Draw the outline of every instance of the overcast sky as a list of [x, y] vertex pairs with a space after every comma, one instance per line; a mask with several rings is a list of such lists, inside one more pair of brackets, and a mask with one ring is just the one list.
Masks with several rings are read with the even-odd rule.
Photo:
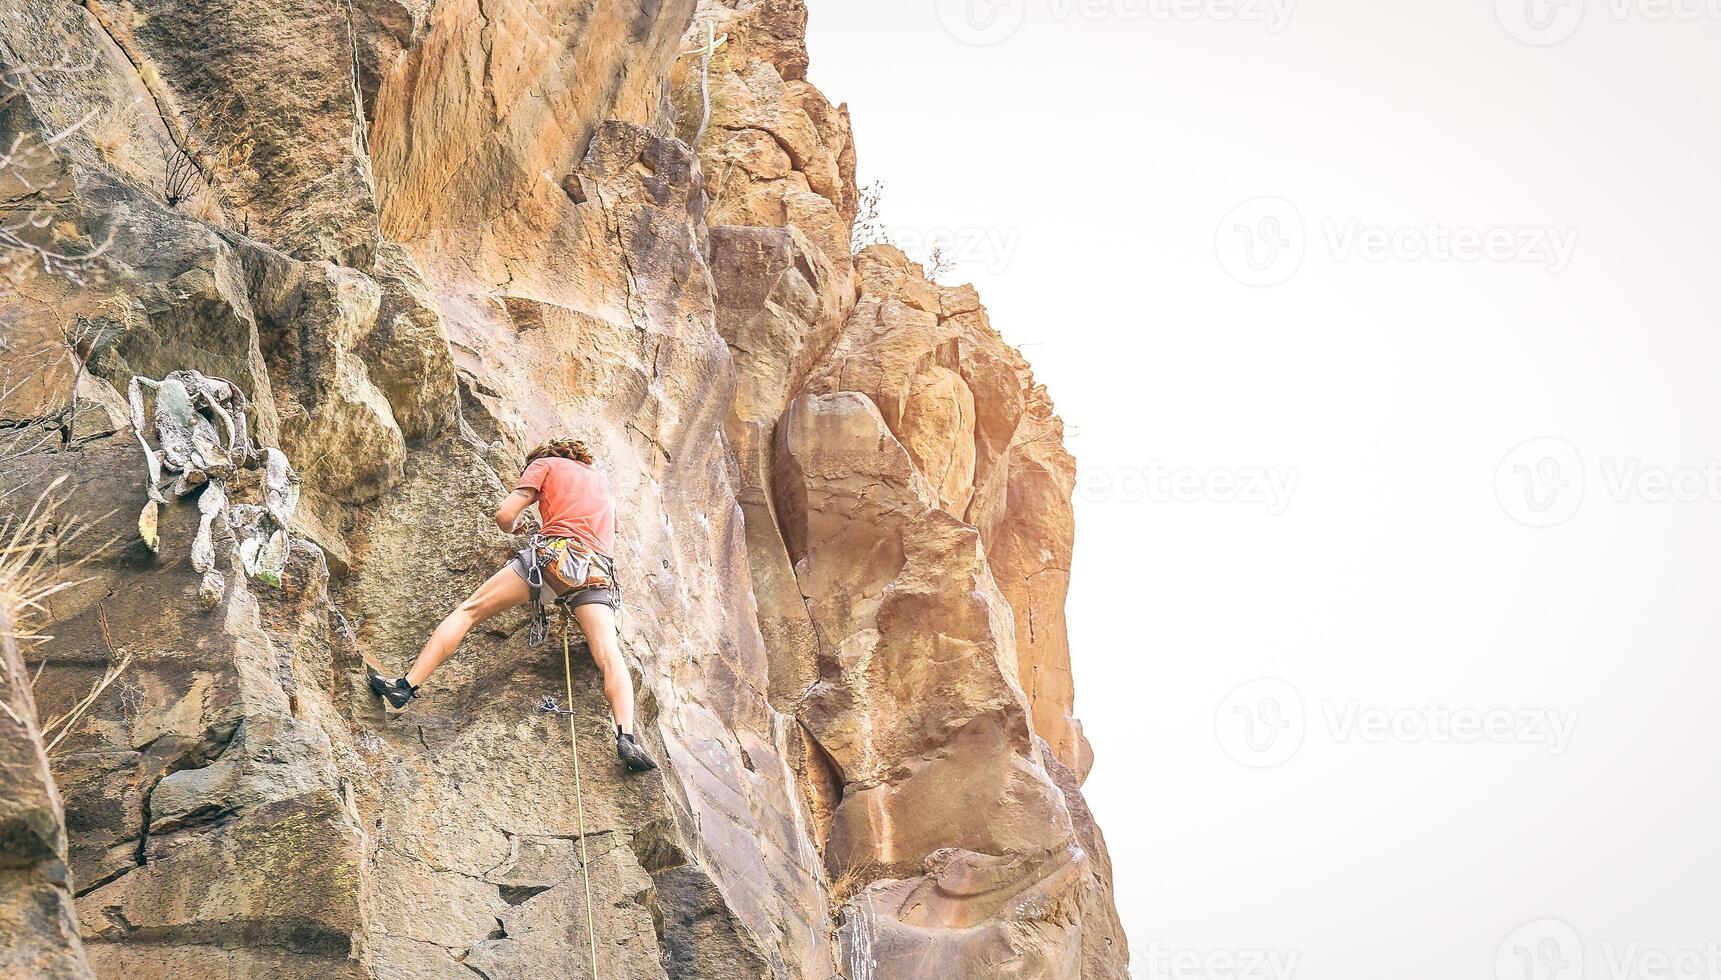
[[910, 250], [935, 233], [949, 236], [962, 260], [947, 282], [975, 281], [997, 327], [1029, 356], [1066, 419], [1083, 473], [1071, 624], [1079, 708], [1099, 759], [1085, 790], [1111, 844], [1119, 905], [1141, 977], [1567, 980], [1589, 977], [1721, 976], [1721, 963], [1691, 956], [1721, 940], [1717, 621], [1721, 616], [1721, 398], [1716, 389], [1721, 251], [1721, 0], [1441, 0], [811, 0], [811, 79], [853, 111], [862, 180], [885, 179], [884, 215]]

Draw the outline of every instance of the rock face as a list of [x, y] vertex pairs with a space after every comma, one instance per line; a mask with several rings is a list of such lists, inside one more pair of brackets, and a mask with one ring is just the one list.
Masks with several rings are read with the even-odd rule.
[[67, 858], [67, 837], [60, 795], [50, 773], [30, 690], [30, 679], [13, 639], [13, 621], [8, 613], [0, 613], [0, 705], [0, 778], [7, 791], [0, 799], [0, 924], [7, 939], [0, 947], [0, 974], [62, 980], [90, 977], [75, 917]]
[[[44, 640], [5, 652], [0, 723], [0, 972], [10, 976], [473, 978], [589, 975], [588, 912], [601, 976], [697, 978], [1125, 977], [1128, 963], [1103, 842], [1078, 792], [1092, 757], [1074, 718], [1063, 605], [1071, 562], [1073, 465], [1046, 392], [988, 323], [973, 289], [940, 287], [888, 246], [851, 254], [855, 155], [846, 113], [807, 83], [802, 0], [355, 0], [350, 5], [170, 0], [20, 0], [0, 23], [0, 144], [26, 148], [0, 176], [5, 207], [43, 216], [1, 265], [0, 510], [12, 511], [50, 488], [94, 527], [75, 540], [49, 530], [47, 559], [70, 586], [41, 603]], [[518, 546], [489, 520], [533, 443], [565, 434], [592, 445], [618, 496], [622, 643], [638, 692], [641, 737], [665, 768], [628, 777], [614, 760], [598, 677], [574, 634], [572, 706], [582, 788], [577, 806], [567, 718], [535, 709], [564, 688], [560, 646], [528, 647], [521, 610], [481, 626], [406, 713], [385, 713], [364, 686], [365, 661], [404, 670], [432, 626]], [[181, 370], [232, 380], [245, 395], [254, 442], [283, 449], [304, 483], [281, 587], [254, 580], [218, 540], [225, 586], [204, 605], [189, 551], [200, 521], [197, 490], [161, 510], [158, 555], [137, 539], [147, 466], [122, 395], [131, 379]], [[49, 754], [39, 730], [100, 690]]]

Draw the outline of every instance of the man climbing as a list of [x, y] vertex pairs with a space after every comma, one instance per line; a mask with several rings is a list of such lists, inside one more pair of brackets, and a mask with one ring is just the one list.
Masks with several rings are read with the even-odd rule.
[[594, 458], [581, 440], [554, 440], [532, 451], [517, 486], [494, 515], [499, 528], [516, 534], [523, 510], [537, 503], [542, 526], [531, 542], [449, 614], [431, 635], [408, 674], [391, 681], [372, 674], [370, 686], [394, 708], [403, 708], [476, 624], [529, 601], [538, 602], [545, 586], [551, 590], [555, 603], [569, 607], [587, 639], [589, 650], [603, 677], [604, 689], [616, 726], [618, 757], [633, 771], [656, 769], [656, 764], [634, 738], [632, 682], [620, 652], [616, 624], [619, 599], [614, 566], [616, 511], [608, 480], [593, 464]]

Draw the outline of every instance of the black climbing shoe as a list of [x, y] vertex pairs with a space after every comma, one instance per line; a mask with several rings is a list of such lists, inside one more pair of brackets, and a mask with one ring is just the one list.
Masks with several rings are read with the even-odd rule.
[[637, 772], [649, 771], [657, 768], [657, 764], [635, 740], [633, 735], [618, 731], [616, 746], [617, 754], [630, 770]]
[[373, 692], [384, 699], [388, 705], [396, 709], [402, 709], [418, 692], [418, 688], [409, 684], [404, 677], [394, 680], [387, 680], [372, 671], [369, 676], [369, 683]]

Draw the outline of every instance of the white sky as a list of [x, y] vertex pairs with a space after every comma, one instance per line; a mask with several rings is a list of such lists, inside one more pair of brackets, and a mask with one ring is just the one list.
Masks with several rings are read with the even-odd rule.
[[[1031, 358], [1075, 435], [1070, 444], [1093, 488], [1081, 495], [1071, 619], [1079, 710], [1099, 757], [1086, 791], [1111, 844], [1120, 909], [1142, 977], [1354, 980], [1721, 977], [1721, 964], [1676, 956], [1721, 941], [1717, 622], [1721, 617], [1721, 395], [1716, 389], [1721, 252], [1721, 0], [1687, 0], [1686, 17], [1655, 18], [1660, 0], [1440, 0], [1302, 0], [1279, 28], [1218, 0], [811, 0], [812, 80], [854, 114], [862, 180], [886, 179], [885, 216], [904, 240], [953, 233], [966, 258], [947, 280], [976, 282], [997, 326]], [[1530, 718], [1535, 727], [1494, 741], [1419, 737], [1429, 705]], [[1492, 259], [1429, 258], [1427, 242], [1497, 230], [1511, 233]], [[1371, 742], [1344, 725], [1350, 706], [1388, 711], [1401, 733]], [[1267, 721], [1264, 693], [1298, 726], [1250, 744], [1238, 706]], [[1274, 477], [1290, 499], [1241, 499], [1221, 481]], [[1394, 233], [1400, 253], [1371, 259], [1350, 246], [1370, 227]], [[1550, 753], [1541, 722], [1576, 711], [1569, 747]], [[1249, 230], [1290, 245], [1279, 253], [1242, 249]], [[1183, 495], [1133, 478], [1209, 481]], [[1255, 949], [1278, 955], [1278, 971], [1243, 957]], [[1662, 952], [1696, 972], [1660, 974]]]

